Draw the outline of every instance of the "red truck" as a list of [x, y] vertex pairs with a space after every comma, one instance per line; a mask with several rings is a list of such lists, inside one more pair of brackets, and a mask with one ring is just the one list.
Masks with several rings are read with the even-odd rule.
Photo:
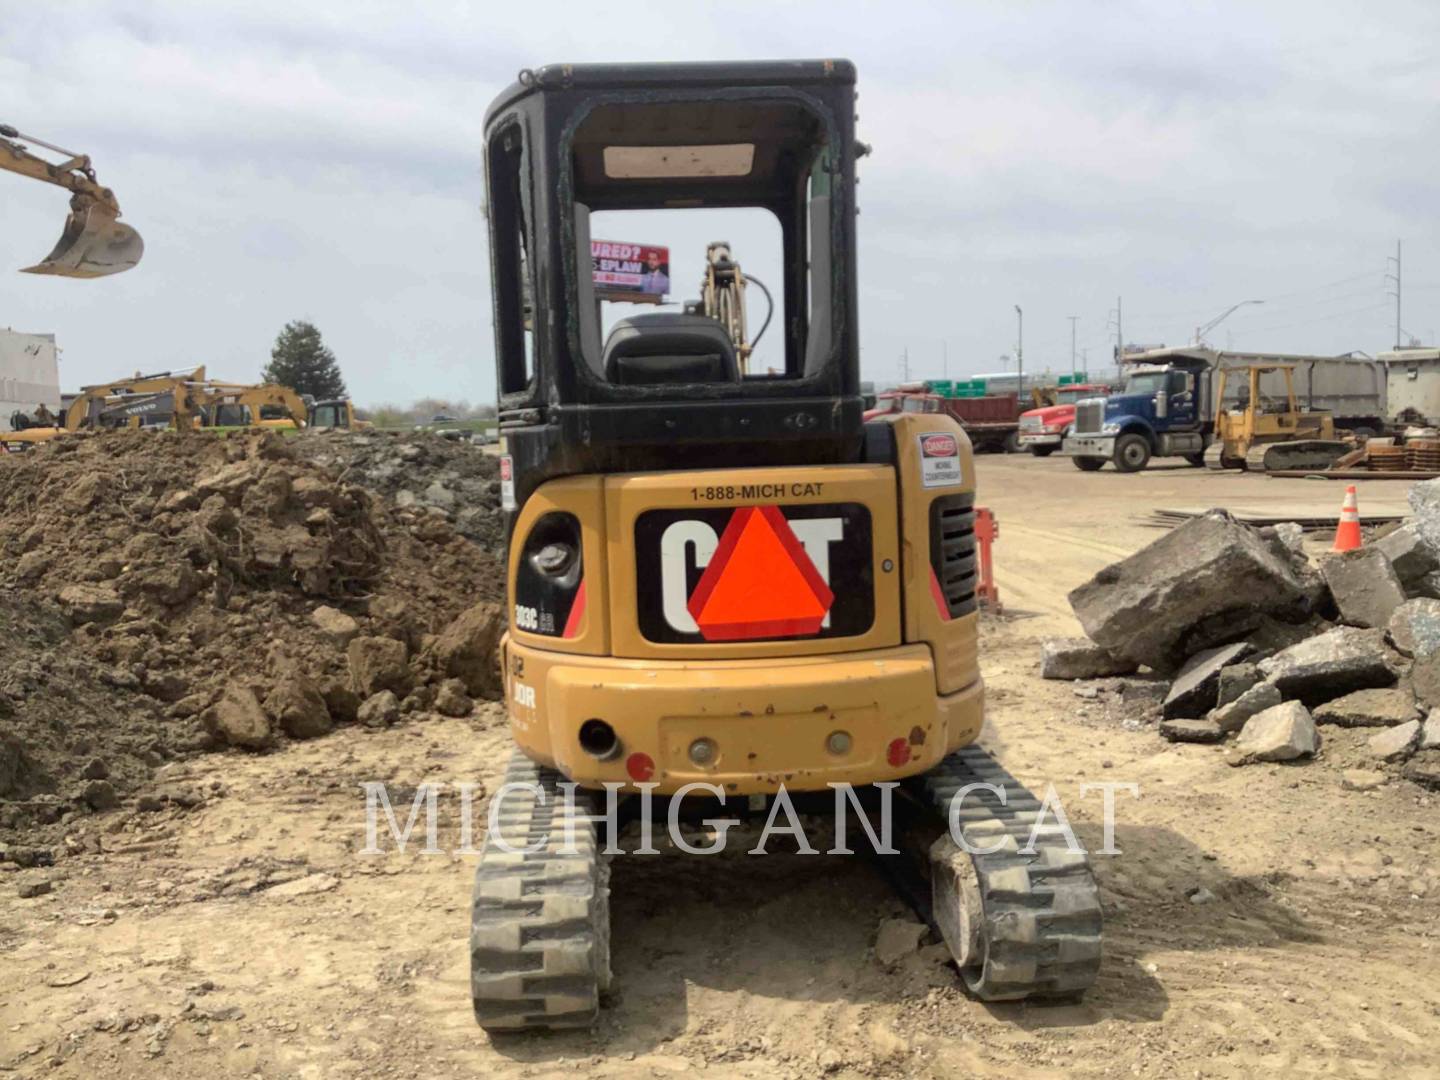
[[1074, 424], [1077, 402], [1086, 398], [1104, 396], [1110, 392], [1110, 388], [1102, 384], [1078, 384], [1059, 387], [1055, 392], [1056, 403], [1027, 411], [1019, 417], [1019, 445], [1039, 457], [1047, 456], [1059, 449], [1063, 440]]
[[902, 389], [878, 394], [876, 407], [863, 414], [866, 421], [890, 412], [929, 413], [945, 413], [956, 419], [965, 430], [976, 452], [994, 451], [1012, 452], [1019, 448], [1019, 397], [1015, 394], [1001, 394], [967, 398], [948, 397], [917, 390]]

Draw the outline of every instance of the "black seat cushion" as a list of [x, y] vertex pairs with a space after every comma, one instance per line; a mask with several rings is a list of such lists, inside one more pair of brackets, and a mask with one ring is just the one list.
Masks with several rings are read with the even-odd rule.
[[611, 331], [604, 347], [604, 362], [607, 380], [620, 385], [723, 382], [739, 382], [739, 368], [734, 346], [719, 321], [704, 316], [673, 313], [651, 313], [620, 320]]

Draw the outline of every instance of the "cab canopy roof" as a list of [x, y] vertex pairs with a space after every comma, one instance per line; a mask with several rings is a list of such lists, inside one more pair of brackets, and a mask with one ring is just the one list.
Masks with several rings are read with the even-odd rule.
[[827, 92], [854, 85], [855, 67], [843, 59], [717, 63], [551, 65], [521, 72], [519, 80], [498, 97], [486, 115], [487, 128], [530, 97], [551, 98], [564, 107], [558, 135], [568, 142], [574, 197], [592, 210], [666, 206], [772, 205], [792, 193], [796, 176], [808, 168], [815, 146], [838, 136], [827, 124], [827, 110], [817, 107]]

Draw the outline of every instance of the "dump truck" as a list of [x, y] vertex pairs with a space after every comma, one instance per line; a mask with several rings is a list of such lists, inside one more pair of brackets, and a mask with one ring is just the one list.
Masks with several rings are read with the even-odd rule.
[[1106, 385], [1097, 383], [1070, 383], [1057, 387], [1054, 396], [1054, 401], [1022, 413], [1019, 419], [1019, 446], [1037, 457], [1049, 456], [1061, 447], [1064, 439], [1073, 429], [1077, 403], [1082, 400], [1105, 395], [1110, 390]]
[[[985, 701], [978, 659], [975, 468], [969, 437], [951, 415], [899, 412], [864, 423], [859, 367], [856, 207], [855, 69], [847, 60], [656, 64], [571, 64], [528, 70], [489, 107], [483, 128], [507, 555], [507, 623], [499, 650], [514, 753], [492, 803], [470, 909], [471, 997], [477, 1021], [491, 1032], [590, 1026], [610, 981], [609, 872], [626, 819], [660, 827], [709, 814], [774, 814], [792, 794], [835, 802], [837, 784], [866, 799], [902, 785], [927, 843], [901, 846], [924, 886], [915, 901], [944, 937], [967, 989], [984, 1001], [1072, 997], [1093, 983], [1100, 962], [1101, 905], [1088, 858], [1051, 829], [1032, 830], [1040, 804], [979, 745]], [[622, 317], [607, 336], [591, 270], [590, 236], [601, 214], [646, 212], [647, 228], [681, 230], [728, 207], [767, 208], [783, 225], [781, 311], [764, 373], [745, 374], [731, 332], [702, 309]], [[737, 866], [735, 921], [754, 890]]]
[[1259, 383], [1262, 393], [1281, 401], [1287, 395], [1284, 368], [1290, 369], [1298, 409], [1308, 413], [1329, 412], [1336, 430], [1364, 437], [1378, 433], [1386, 426], [1386, 386], [1384, 366], [1369, 359], [1221, 351], [1205, 347], [1155, 349], [1127, 355], [1121, 392], [1078, 401], [1073, 432], [1063, 440], [1062, 450], [1080, 470], [1095, 471], [1111, 461], [1120, 472], [1139, 472], [1154, 457], [1180, 457], [1196, 467], [1205, 465], [1205, 451], [1215, 440], [1215, 420], [1220, 409], [1238, 408], [1245, 379], [1230, 379], [1224, 401], [1216, 401], [1219, 368], [1271, 367]]
[[[963, 396], [946, 392], [944, 382], [909, 383], [898, 390], [878, 395], [875, 406], [866, 412], [866, 418], [871, 419], [889, 412], [902, 412], [949, 415], [960, 423], [976, 452], [1013, 452], [1020, 449], [1019, 437], [1020, 399], [1015, 393], [983, 393]], [[1031, 390], [1030, 401], [1036, 405], [1048, 401], [1051, 388]]]

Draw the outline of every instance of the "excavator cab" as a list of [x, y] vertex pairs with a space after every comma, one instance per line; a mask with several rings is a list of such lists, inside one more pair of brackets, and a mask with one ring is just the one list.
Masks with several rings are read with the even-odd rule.
[[[974, 467], [967, 436], [951, 416], [894, 413], [863, 422], [856, 296], [855, 70], [847, 60], [724, 63], [559, 65], [527, 71], [491, 105], [484, 127], [499, 404], [502, 505], [506, 512], [508, 625], [500, 648], [514, 752], [477, 870], [471, 926], [473, 1008], [488, 1031], [588, 1026], [609, 981], [607, 841], [615, 837], [587, 800], [608, 788], [633, 812], [642, 791], [679, 815], [694, 784], [756, 812], [790, 794], [902, 781], [941, 822], [957, 789], [992, 782], [999, 802], [970, 807], [993, 837], [1013, 837], [1028, 796], [974, 745], [983, 722], [983, 685], [978, 671]], [[1092, 981], [1099, 958], [1099, 906], [1084, 855], [983, 861], [937, 847], [926, 866], [940, 910], [935, 917], [974, 993], [989, 1000], [1076, 993]], [[775, 327], [744, 364], [730, 317], [719, 306], [677, 301], [667, 310], [661, 285], [722, 269], [712, 237], [723, 234], [753, 267], [752, 220], [766, 222], [774, 243]], [[642, 314], [615, 311], [615, 288], [662, 299]]]

